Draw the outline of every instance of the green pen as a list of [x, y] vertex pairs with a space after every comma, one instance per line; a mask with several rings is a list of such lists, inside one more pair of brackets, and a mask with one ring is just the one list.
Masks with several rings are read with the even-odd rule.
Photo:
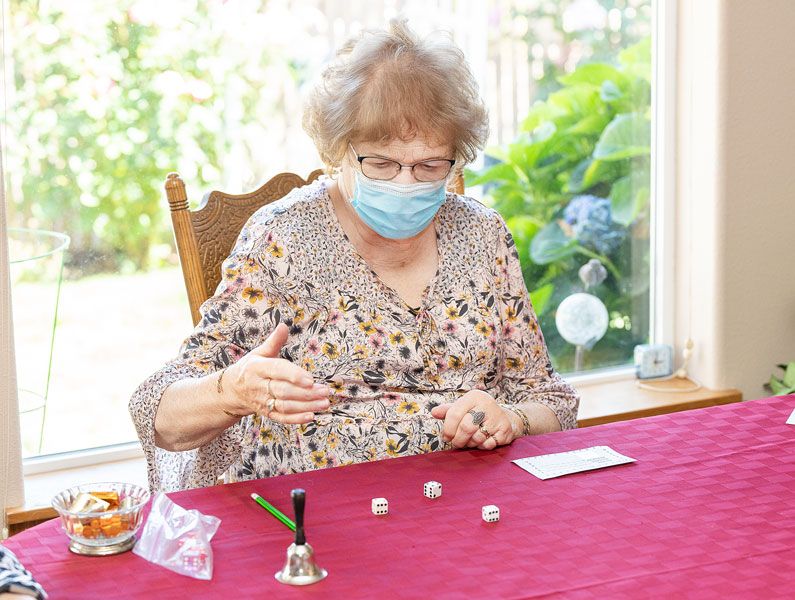
[[252, 493], [251, 498], [258, 504], [268, 511], [272, 515], [290, 529], [290, 530], [295, 531], [296, 527], [295, 523], [284, 514], [256, 493]]

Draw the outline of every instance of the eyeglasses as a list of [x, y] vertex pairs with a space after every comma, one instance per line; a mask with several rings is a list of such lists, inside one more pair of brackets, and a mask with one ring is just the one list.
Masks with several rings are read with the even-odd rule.
[[405, 168], [409, 168], [416, 180], [423, 182], [439, 181], [447, 177], [456, 161], [452, 159], [435, 159], [423, 161], [408, 165], [403, 164], [387, 158], [375, 156], [360, 156], [353, 147], [349, 144], [360, 165], [362, 174], [370, 179], [379, 180], [392, 180]]

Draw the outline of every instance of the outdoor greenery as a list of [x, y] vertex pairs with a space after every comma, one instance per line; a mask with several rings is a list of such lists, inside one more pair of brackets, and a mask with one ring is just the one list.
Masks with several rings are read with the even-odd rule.
[[[133, 272], [161, 266], [172, 254], [170, 225], [163, 198], [163, 182], [168, 171], [178, 170], [185, 180], [202, 192], [236, 178], [235, 185], [259, 184], [268, 171], [241, 173], [242, 165], [255, 168], [281, 149], [274, 143], [271, 151], [261, 152], [268, 139], [261, 130], [269, 115], [288, 115], [291, 99], [283, 93], [309, 78], [306, 55], [316, 51], [309, 20], [299, 29], [295, 22], [303, 17], [300, 10], [288, 14], [268, 0], [234, 3], [142, 0], [58, 2], [10, 0], [13, 79], [8, 92], [8, 165], [12, 224], [17, 226], [45, 228], [68, 233], [73, 238], [67, 260], [67, 275], [72, 278], [98, 272]], [[277, 31], [276, 23], [293, 34], [292, 39]], [[271, 129], [279, 129], [280, 119], [270, 121]], [[325, 55], [321, 50], [313, 59], [319, 63]]]
[[516, 0], [510, 3], [513, 22], [501, 32], [501, 36], [519, 37], [531, 46], [529, 61], [540, 64], [540, 68], [535, 75], [536, 97], [543, 98], [560, 87], [558, 77], [574, 64], [586, 62], [613, 62], [620, 51], [647, 36], [650, 32], [652, 4], [650, 0]]
[[771, 375], [769, 382], [765, 384], [764, 388], [778, 396], [795, 394], [795, 361], [790, 363], [777, 365], [784, 373], [781, 378]]
[[649, 328], [650, 93], [651, 63], [649, 38], [619, 52], [616, 64], [588, 63], [557, 79], [561, 87], [533, 105], [514, 142], [505, 147], [490, 149], [491, 164], [480, 171], [467, 171], [466, 185], [483, 185], [488, 199], [505, 218], [515, 240], [524, 269], [524, 276], [557, 368], [566, 371], [572, 369], [574, 348], [559, 337], [554, 323], [555, 309], [566, 296], [583, 289], [577, 271], [589, 259], [598, 258], [610, 273], [605, 282], [592, 292], [601, 298], [609, 310], [610, 326], [604, 339], [586, 354], [585, 367], [626, 363], [634, 346], [647, 340]]

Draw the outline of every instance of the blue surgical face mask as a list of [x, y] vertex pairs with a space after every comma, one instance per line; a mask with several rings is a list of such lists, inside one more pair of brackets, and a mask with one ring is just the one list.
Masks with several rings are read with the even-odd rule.
[[354, 209], [367, 226], [383, 237], [393, 239], [405, 239], [415, 236], [427, 227], [445, 200], [445, 180], [405, 184], [369, 179], [356, 170], [355, 174], [356, 186], [351, 202]]

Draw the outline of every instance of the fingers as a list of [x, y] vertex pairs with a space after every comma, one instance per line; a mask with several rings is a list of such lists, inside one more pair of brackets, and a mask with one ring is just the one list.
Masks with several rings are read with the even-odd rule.
[[263, 401], [267, 400], [267, 396], [284, 400], [304, 401], [305, 402], [328, 399], [330, 391], [329, 387], [323, 384], [316, 383], [309, 387], [298, 386], [283, 380], [273, 379], [268, 384], [268, 380], [263, 381], [261, 386]]
[[262, 344], [251, 351], [251, 352], [263, 357], [270, 358], [275, 358], [279, 356], [279, 352], [286, 342], [288, 338], [289, 330], [285, 324], [280, 323]]
[[444, 419], [448, 411], [452, 405], [452, 403], [445, 403], [433, 407], [431, 411], [431, 415], [435, 418], [440, 419]]
[[260, 358], [253, 364], [257, 374], [263, 379], [269, 379], [275, 382], [281, 380], [306, 388], [310, 388], [314, 382], [313, 376], [307, 371], [295, 364], [285, 359], [277, 358]]
[[467, 442], [466, 446], [472, 448], [482, 448], [488, 440], [492, 439], [496, 440], [494, 446], [495, 447], [501, 443], [497, 443], [501, 436], [500, 425], [483, 423], [482, 428], [476, 426], [476, 430]]
[[494, 436], [490, 436], [481, 444], [477, 446], [478, 449], [487, 450], [494, 450], [499, 444]]
[[278, 357], [280, 350], [285, 343], [289, 332], [285, 324], [280, 324], [262, 344], [253, 350], [236, 365], [234, 392], [238, 400], [245, 406], [259, 413], [284, 423], [303, 423], [313, 420], [315, 411], [325, 411], [330, 407], [329, 399], [330, 389], [326, 385], [315, 383], [314, 378], [308, 371], [289, 361]]
[[[477, 428], [469, 417], [465, 418], [467, 413], [475, 404], [474, 399], [463, 396], [449, 407], [446, 413], [444, 423], [442, 434], [443, 440], [451, 442], [454, 447], [464, 447], [467, 441], [471, 435]], [[463, 431], [459, 432], [463, 427]]]
[[487, 436], [478, 429], [470, 438], [467, 443], [467, 448], [477, 448], [481, 446], [486, 440]]
[[[314, 413], [325, 411], [330, 407], [329, 394], [329, 389], [326, 385], [315, 384], [310, 388], [299, 387], [282, 380], [263, 381], [253, 403], [253, 408], [259, 413], [263, 414], [269, 418], [286, 423], [295, 423], [306, 422], [305, 414], [311, 415], [309, 420], [314, 419]], [[290, 416], [289, 420], [277, 417]]]
[[474, 436], [480, 443], [475, 447], [485, 450], [492, 450], [501, 445], [509, 444], [512, 439], [511, 432], [511, 421], [505, 418], [501, 418], [499, 422], [488, 424], [484, 424], [484, 428], [491, 434], [487, 436], [480, 431]]
[[[328, 409], [330, 404], [328, 399], [309, 401], [294, 401], [275, 398], [273, 405], [273, 412], [285, 414], [297, 414], [312, 411], [312, 413], [324, 411]], [[263, 401], [261, 411], [267, 412], [267, 403]]]
[[[478, 427], [472, 421], [471, 415], [464, 413], [463, 417], [459, 421], [458, 426], [451, 440], [452, 446], [456, 448], [462, 448], [467, 446], [472, 437], [476, 434], [480, 434], [482, 435]], [[447, 419], [445, 423], [447, 425]]]
[[470, 408], [464, 415], [460, 421], [454, 436], [451, 441], [452, 447], [462, 448], [464, 447], [479, 448], [485, 444], [488, 439], [497, 439], [495, 446], [508, 442], [504, 440], [503, 431], [506, 425], [503, 415], [497, 414], [495, 415], [493, 411], [489, 411], [484, 422], [480, 424], [475, 424]]
[[315, 416], [313, 413], [309, 412], [294, 413], [288, 414], [279, 412], [274, 410], [269, 414], [268, 418], [274, 421], [277, 421], [284, 424], [305, 424], [313, 421]]

